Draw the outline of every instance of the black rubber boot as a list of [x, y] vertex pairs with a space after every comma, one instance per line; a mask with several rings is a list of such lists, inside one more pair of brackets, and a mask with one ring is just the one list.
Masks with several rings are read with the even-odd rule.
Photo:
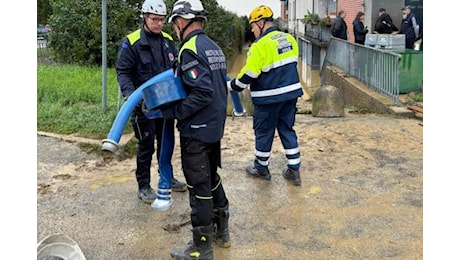
[[214, 215], [213, 219], [214, 225], [213, 239], [216, 243], [218, 246], [226, 248], [230, 247], [231, 245], [228, 227], [229, 216], [230, 216], [228, 208], [229, 208], [228, 203], [227, 206], [219, 208], [219, 207], [215, 208], [214, 211]]
[[212, 234], [213, 230], [213, 224], [208, 226], [200, 226], [193, 228], [193, 241], [189, 242], [186, 247], [180, 248], [176, 248], [172, 250], [170, 254], [173, 259], [180, 260], [213, 260]]

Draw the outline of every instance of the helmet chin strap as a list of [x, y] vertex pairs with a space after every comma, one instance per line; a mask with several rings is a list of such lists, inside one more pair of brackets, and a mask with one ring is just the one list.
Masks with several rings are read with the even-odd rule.
[[265, 20], [263, 20], [263, 24], [264, 25], [260, 26], [256, 23], [257, 27], [258, 27], [260, 32], [259, 36], [259, 38], [261, 34], [262, 36], [263, 30], [264, 26], [265, 28], [265, 22], [266, 24]]
[[195, 21], [196, 21], [195, 18], [191, 20], [186, 24], [187, 25], [183, 27], [185, 28], [180, 29], [180, 41], [183, 41], [183, 36], [187, 28]]

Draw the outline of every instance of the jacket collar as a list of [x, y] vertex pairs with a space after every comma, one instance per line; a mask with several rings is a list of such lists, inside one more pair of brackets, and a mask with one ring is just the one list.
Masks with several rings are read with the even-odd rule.
[[[148, 39], [147, 32], [145, 30], [144, 26], [142, 26], [140, 34], [140, 44], [143, 45], [149, 45], [149, 41]], [[161, 34], [162, 33], [160, 33], [159, 37], [163, 38]]]
[[277, 27], [273, 26], [269, 28], [258, 37], [255, 41], [257, 41], [263, 37], [264, 36], [271, 32], [276, 30], [276, 28]]
[[194, 36], [199, 34], [203, 34], [205, 33], [204, 30], [200, 29], [197, 29], [193, 31], [188, 34], [182, 42], [183, 43], [187, 42], [188, 40]]

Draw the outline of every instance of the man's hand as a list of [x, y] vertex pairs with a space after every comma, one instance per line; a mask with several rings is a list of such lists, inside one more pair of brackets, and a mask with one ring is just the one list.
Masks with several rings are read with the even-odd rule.
[[180, 100], [176, 100], [162, 105], [156, 108], [160, 110], [162, 114], [164, 119], [171, 119], [175, 118], [175, 109], [177, 105], [181, 102]]

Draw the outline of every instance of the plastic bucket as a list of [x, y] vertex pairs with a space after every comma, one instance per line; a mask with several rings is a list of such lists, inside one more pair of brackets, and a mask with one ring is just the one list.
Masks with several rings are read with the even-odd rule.
[[41, 241], [37, 244], [37, 260], [59, 259], [70, 260], [87, 260], [76, 242], [67, 236], [62, 234], [55, 234], [46, 237]]
[[178, 78], [174, 77], [174, 78], [159, 82], [146, 87], [142, 90], [142, 94], [146, 108], [151, 111], [155, 110], [161, 106], [166, 105], [175, 101], [180, 100], [185, 98], [186, 96], [182, 83]]

